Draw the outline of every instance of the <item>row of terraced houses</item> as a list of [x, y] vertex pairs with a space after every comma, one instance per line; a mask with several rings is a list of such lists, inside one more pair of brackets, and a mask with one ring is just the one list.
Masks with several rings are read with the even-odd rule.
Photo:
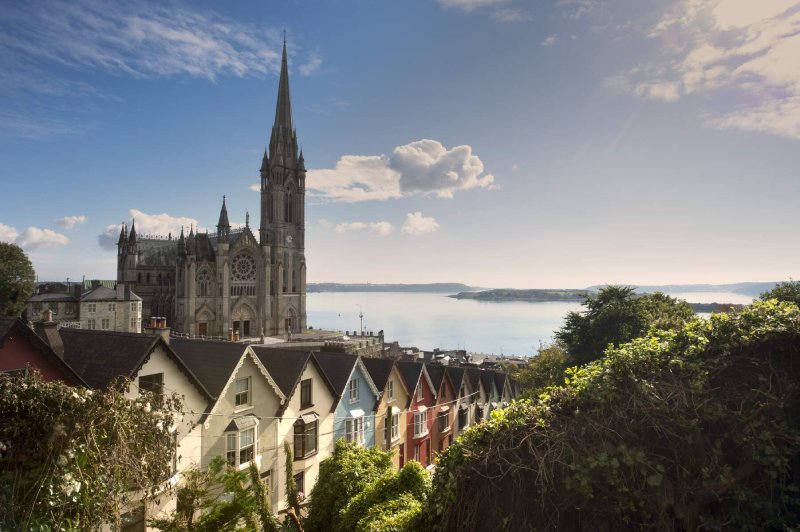
[[[317, 478], [320, 462], [332, 454], [335, 441], [341, 437], [364, 446], [392, 450], [397, 468], [414, 459], [427, 467], [435, 467], [436, 456], [469, 426], [486, 418], [492, 410], [508, 404], [516, 394], [515, 383], [503, 372], [419, 362], [364, 357], [322, 350], [314, 352], [289, 349], [285, 343], [274, 346], [170, 338], [168, 328], [141, 334], [107, 331], [58, 328], [55, 323], [38, 323], [34, 329], [20, 319], [0, 318], [0, 371], [23, 371], [34, 366], [43, 376], [97, 389], [107, 387], [119, 376], [128, 380], [127, 394], [132, 398], [143, 391], [180, 394], [184, 403], [182, 418], [177, 426], [176, 482], [187, 468], [206, 467], [215, 456], [224, 456], [232, 467], [245, 468], [254, 460], [271, 489], [273, 507], [277, 513], [285, 509], [285, 442], [293, 449], [295, 479], [300, 491], [309, 494]], [[156, 506], [142, 507], [135, 513], [139, 521], [174, 510], [175, 501], [163, 500]]]

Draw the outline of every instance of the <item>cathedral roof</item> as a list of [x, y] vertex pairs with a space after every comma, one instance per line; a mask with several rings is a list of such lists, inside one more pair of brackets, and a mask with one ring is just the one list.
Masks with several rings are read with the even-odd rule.
[[229, 224], [228, 214], [226, 206], [225, 196], [223, 196], [223, 200], [218, 222], [217, 227], [220, 228], [230, 228], [230, 222]]
[[287, 51], [285, 39], [284, 39], [282, 59], [279, 86], [274, 128], [285, 128], [291, 133], [293, 129], [288, 73]]

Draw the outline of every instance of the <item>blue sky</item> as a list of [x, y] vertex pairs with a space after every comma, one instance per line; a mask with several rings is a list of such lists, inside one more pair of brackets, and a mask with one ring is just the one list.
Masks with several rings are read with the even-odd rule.
[[0, 240], [17, 242], [28, 252], [41, 279], [115, 277], [115, 238], [120, 222], [135, 217], [139, 232], [166, 234], [190, 223], [213, 230], [224, 193], [233, 223], [258, 218], [257, 172], [273, 118], [283, 29], [287, 31], [294, 118], [309, 170], [306, 217], [309, 282], [456, 282], [495, 287], [575, 287], [614, 282], [643, 284], [775, 280], [800, 277], [797, 204], [800, 193], [800, 2], [776, 0], [613, 0], [488, 0], [172, 2], [45, 1], [0, 3], [0, 175], [5, 191], [0, 216]]

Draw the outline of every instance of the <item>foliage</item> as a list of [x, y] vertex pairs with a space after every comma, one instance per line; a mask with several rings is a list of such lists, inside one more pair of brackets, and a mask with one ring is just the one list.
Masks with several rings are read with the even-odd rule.
[[761, 294], [759, 298], [763, 300], [776, 299], [780, 301], [794, 303], [800, 306], [800, 281], [790, 280], [779, 283], [772, 289]]
[[609, 345], [618, 346], [648, 332], [650, 328], [667, 329], [676, 326], [692, 318], [694, 313], [688, 304], [660, 293], [637, 296], [633, 288], [614, 285], [603, 287], [596, 295], [588, 295], [583, 304], [587, 308], [583, 313], [571, 312], [567, 314], [564, 325], [555, 335], [557, 340], [563, 344], [571, 359], [571, 364], [584, 364], [600, 358]]
[[88, 529], [115, 522], [130, 497], [157, 496], [170, 473], [175, 450], [171, 426], [181, 405], [175, 396], [165, 397], [160, 410], [152, 410], [147, 395], [130, 401], [121, 393], [122, 385], [103, 390], [91, 390], [71, 387], [59, 381], [45, 382], [33, 371], [28, 377], [0, 377], [0, 514], [0, 530], [63, 529]]
[[287, 505], [287, 513], [285, 523], [285, 527], [289, 530], [302, 531], [303, 526], [301, 521], [302, 517], [299, 494], [294, 476], [293, 465], [293, 452], [291, 447], [288, 442], [284, 442], [285, 460], [286, 491]]
[[9, 316], [18, 317], [23, 313], [27, 299], [33, 294], [34, 289], [35, 275], [33, 267], [25, 252], [18, 246], [14, 244], [0, 242], [0, 316]]
[[526, 366], [518, 369], [514, 368], [511, 373], [518, 382], [524, 396], [530, 398], [535, 398], [545, 391], [548, 386], [557, 385], [563, 383], [564, 377], [564, 372], [569, 365], [570, 359], [564, 349], [558, 343], [539, 347], [537, 356], [531, 358]]
[[709, 320], [697, 319], [668, 331], [653, 330], [650, 335], [608, 351], [603, 359], [569, 370], [566, 385], [550, 388], [540, 401], [519, 401], [470, 429], [441, 455], [428, 501], [415, 527], [426, 530], [537, 530], [560, 529], [587, 530], [648, 529], [655, 530], [792, 529], [800, 525], [800, 498], [797, 467], [800, 445], [800, 308], [771, 300], [728, 314], [714, 314]]
[[332, 456], [321, 463], [318, 479], [310, 495], [310, 509], [304, 524], [307, 531], [333, 531], [342, 530], [341, 521], [341, 513], [354, 497], [391, 470], [392, 466], [391, 453], [375, 449], [366, 449], [340, 438], [336, 443]]
[[405, 465], [400, 472], [389, 471], [352, 498], [349, 504], [340, 511], [340, 529], [344, 531], [361, 530], [402, 530], [421, 508], [421, 504], [427, 497], [431, 485], [430, 476], [418, 462], [412, 461]]
[[253, 462], [247, 470], [239, 470], [228, 466], [222, 456], [215, 457], [206, 469], [195, 469], [185, 473], [182, 486], [178, 489], [178, 508], [169, 518], [149, 520], [150, 526], [168, 532], [178, 532], [193, 531], [204, 532], [252, 530], [276, 531], [280, 528], [272, 513], [269, 503], [268, 490], [260, 478], [257, 466]]

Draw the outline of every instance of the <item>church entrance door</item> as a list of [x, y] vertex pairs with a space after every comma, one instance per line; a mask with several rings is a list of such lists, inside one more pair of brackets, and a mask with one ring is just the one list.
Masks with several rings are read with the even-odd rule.
[[198, 334], [201, 336], [207, 336], [207, 323], [199, 323], [198, 326]]
[[249, 337], [250, 335], [250, 320], [243, 320], [242, 325], [242, 333], [244, 337]]

